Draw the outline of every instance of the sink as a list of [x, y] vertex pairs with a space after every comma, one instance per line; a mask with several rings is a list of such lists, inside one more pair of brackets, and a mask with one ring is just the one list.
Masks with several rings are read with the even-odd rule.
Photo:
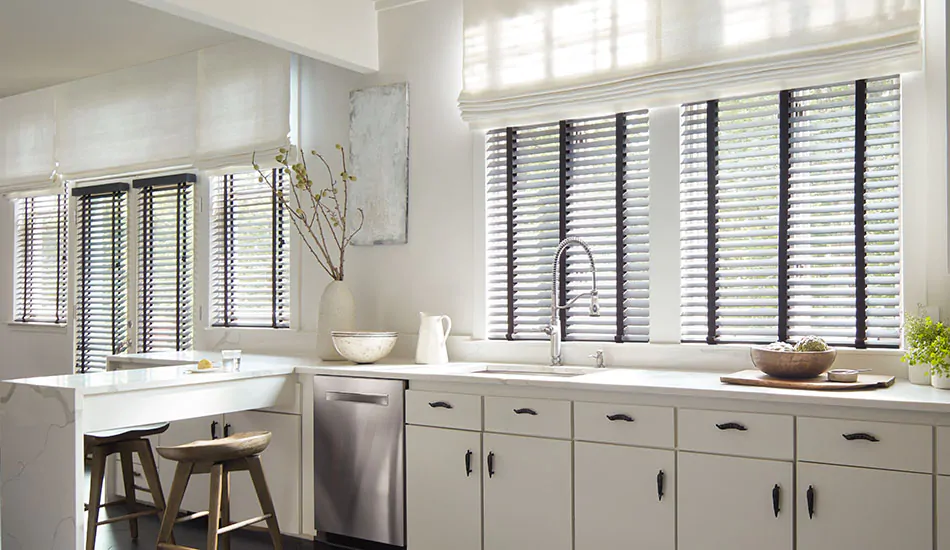
[[510, 364], [489, 364], [470, 372], [472, 374], [499, 375], [537, 376], [556, 377], [573, 377], [586, 375], [605, 371], [605, 369], [590, 367], [575, 367], [553, 366]]

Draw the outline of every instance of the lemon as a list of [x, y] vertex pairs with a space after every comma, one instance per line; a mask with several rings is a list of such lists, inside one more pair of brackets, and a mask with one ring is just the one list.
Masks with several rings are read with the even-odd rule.
[[199, 369], [197, 370], [204, 370], [213, 368], [212, 362], [210, 360], [206, 359], [201, 359], [198, 364], [197, 368]]

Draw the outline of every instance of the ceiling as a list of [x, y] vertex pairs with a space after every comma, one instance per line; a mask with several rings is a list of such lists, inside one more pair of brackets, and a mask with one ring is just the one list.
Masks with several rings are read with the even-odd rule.
[[64, 82], [149, 62], [232, 40], [235, 35], [123, 0], [0, 0], [0, 98]]

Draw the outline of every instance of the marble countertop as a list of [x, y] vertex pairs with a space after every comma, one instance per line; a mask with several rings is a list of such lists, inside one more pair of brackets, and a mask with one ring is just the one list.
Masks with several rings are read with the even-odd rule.
[[[444, 365], [417, 365], [408, 360], [392, 358], [381, 364], [357, 365], [341, 362], [324, 362], [313, 358], [248, 354], [243, 356], [240, 372], [189, 373], [200, 358], [220, 361], [220, 353], [193, 351], [180, 352], [160, 352], [116, 357], [123, 363], [148, 367], [82, 374], [15, 379], [5, 382], [45, 387], [72, 388], [85, 395], [93, 395], [255, 378], [301, 374], [384, 378], [457, 384], [500, 385], [579, 391], [614, 392], [645, 395], [714, 398], [806, 405], [820, 405], [943, 413], [950, 413], [950, 391], [915, 385], [900, 379], [890, 388], [867, 391], [845, 391], [839, 392], [795, 390], [729, 385], [720, 382], [721, 372], [657, 369], [611, 368], [579, 376], [565, 377], [475, 372], [485, 368], [488, 363], [451, 363]], [[178, 366], [153, 366], [179, 362]]]

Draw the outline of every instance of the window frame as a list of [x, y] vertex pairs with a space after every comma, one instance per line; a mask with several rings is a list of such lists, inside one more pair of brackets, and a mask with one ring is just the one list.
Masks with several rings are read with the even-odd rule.
[[[69, 237], [71, 232], [70, 207], [70, 196], [64, 192], [55, 194], [32, 196], [12, 197], [9, 202], [13, 212], [13, 273], [11, 297], [13, 301], [11, 311], [10, 325], [20, 327], [39, 327], [64, 328], [69, 324], [70, 316]], [[25, 211], [31, 200], [55, 197], [57, 201], [58, 218], [57, 229], [57, 264], [56, 317], [53, 321], [27, 319], [25, 301], [28, 295], [26, 276], [19, 261], [21, 254], [26, 255], [26, 243], [21, 240], [21, 217], [26, 216], [26, 212], [20, 212], [21, 203]]]

